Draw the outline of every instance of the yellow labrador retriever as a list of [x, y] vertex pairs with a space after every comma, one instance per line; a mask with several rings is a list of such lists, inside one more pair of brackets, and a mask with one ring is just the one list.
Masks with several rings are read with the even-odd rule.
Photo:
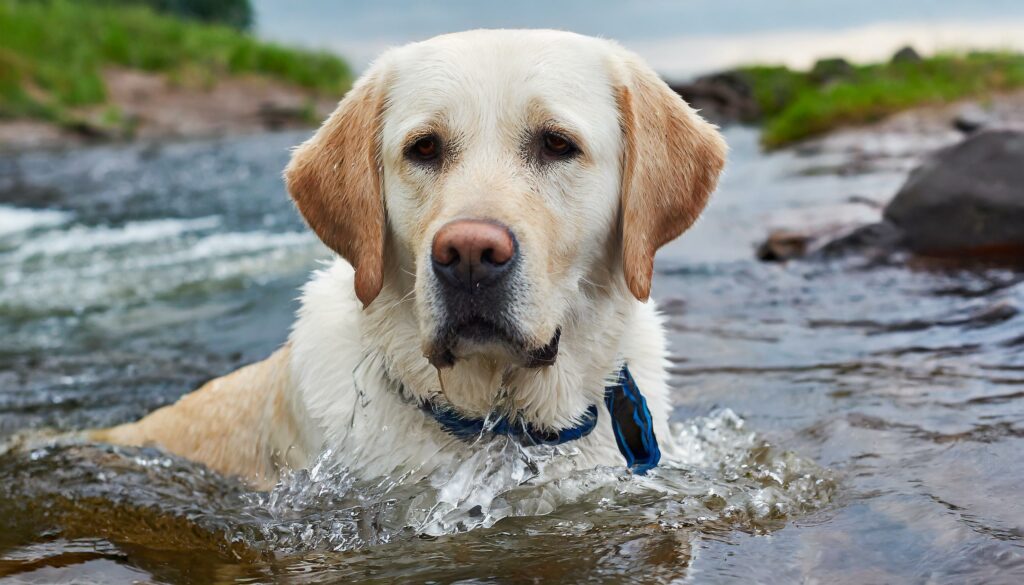
[[297, 148], [285, 172], [288, 191], [311, 229], [341, 257], [314, 276], [304, 289], [297, 321], [287, 344], [265, 360], [218, 379], [140, 421], [91, 433], [94, 440], [131, 445], [154, 445], [263, 487], [274, 484], [282, 470], [306, 467], [328, 448], [338, 463], [367, 478], [411, 469], [425, 472], [468, 455], [492, 437], [504, 435], [524, 444], [562, 444], [575, 466], [625, 466], [640, 474], [658, 465], [660, 454], [673, 451], [667, 424], [669, 404], [662, 323], [649, 297], [655, 251], [687, 229], [703, 210], [723, 166], [726, 147], [720, 135], [634, 55], [610, 41], [549, 30], [480, 30], [442, 36], [388, 51], [371, 66], [314, 136]]

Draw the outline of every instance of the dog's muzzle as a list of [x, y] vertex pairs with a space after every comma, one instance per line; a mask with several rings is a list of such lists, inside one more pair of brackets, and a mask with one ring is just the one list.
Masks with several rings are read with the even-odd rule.
[[464, 219], [453, 221], [443, 226], [434, 237], [431, 250], [432, 269], [439, 287], [438, 308], [441, 324], [427, 357], [436, 368], [449, 367], [456, 361], [455, 349], [460, 343], [501, 344], [530, 368], [554, 364], [560, 332], [544, 347], [532, 349], [509, 311], [515, 298], [521, 263], [518, 243], [513, 233], [506, 227], [493, 221]]

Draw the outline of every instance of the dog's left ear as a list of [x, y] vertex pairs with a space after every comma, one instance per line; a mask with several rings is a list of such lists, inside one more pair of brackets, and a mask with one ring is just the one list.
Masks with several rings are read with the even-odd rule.
[[676, 238], [692, 225], [704, 208], [724, 166], [727, 147], [716, 127], [702, 119], [692, 108], [648, 67], [630, 55], [620, 70], [622, 79], [616, 93], [624, 141], [621, 195], [622, 258], [625, 280], [631, 292], [639, 301], [649, 299], [655, 253], [663, 245]]
[[288, 190], [303, 217], [323, 242], [347, 260], [355, 270], [355, 293], [365, 308], [374, 300], [382, 289], [385, 217], [379, 159], [380, 121], [384, 100], [379, 81], [380, 75], [371, 73], [357, 83], [313, 137], [296, 149], [285, 171], [285, 179]]

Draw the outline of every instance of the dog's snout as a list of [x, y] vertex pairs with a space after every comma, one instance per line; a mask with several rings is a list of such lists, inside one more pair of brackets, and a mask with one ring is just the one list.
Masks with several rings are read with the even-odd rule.
[[516, 258], [517, 248], [514, 236], [506, 227], [491, 222], [478, 220], [457, 220], [444, 225], [434, 237], [432, 248], [432, 262], [435, 273], [443, 280], [452, 285], [469, 290], [476, 289], [494, 282], [510, 268]]

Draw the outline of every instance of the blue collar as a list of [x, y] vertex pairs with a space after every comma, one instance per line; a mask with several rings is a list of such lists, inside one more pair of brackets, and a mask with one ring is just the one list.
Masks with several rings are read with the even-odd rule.
[[[645, 399], [625, 364], [619, 372], [616, 383], [605, 388], [604, 401], [610, 416], [612, 429], [619, 449], [626, 461], [626, 466], [634, 472], [641, 475], [658, 465], [660, 452], [653, 428], [653, 421]], [[542, 431], [524, 422], [504, 416], [495, 419], [467, 418], [450, 408], [433, 402], [423, 403], [423, 409], [435, 419], [446, 432], [462, 440], [471, 440], [486, 432], [497, 435], [505, 435], [516, 439], [525, 445], [558, 445], [587, 436], [595, 429], [598, 417], [598, 406], [591, 405], [576, 426], [553, 432]]]

